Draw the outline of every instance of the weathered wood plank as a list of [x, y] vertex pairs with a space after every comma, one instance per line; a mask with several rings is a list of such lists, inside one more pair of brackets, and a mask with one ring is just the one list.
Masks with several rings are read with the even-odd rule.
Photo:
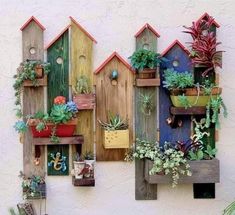
[[[155, 87], [146, 87], [140, 86], [142, 87], [135, 87], [135, 134], [136, 138], [146, 139], [150, 141], [157, 141], [157, 134], [158, 124], [157, 126], [158, 118], [157, 120], [158, 114], [157, 115], [158, 108], [158, 104], [157, 100], [158, 96], [158, 89]], [[144, 162], [136, 159], [135, 164], [135, 200], [150, 200], [157, 199], [157, 185], [151, 185], [146, 182], [144, 178]], [[149, 29], [145, 29], [136, 39], [136, 50], [143, 49], [141, 48], [146, 48], [153, 51], [157, 51], [157, 38], [155, 34], [151, 31]], [[139, 99], [140, 93], [154, 95], [152, 100], [154, 107], [154, 109], [149, 117], [145, 115], [141, 112], [141, 107]], [[140, 80], [143, 82], [145, 80]]]
[[206, 113], [206, 107], [191, 107], [187, 108], [181, 107], [177, 107], [171, 106], [170, 109], [171, 114], [176, 115], [205, 115]]
[[[179, 184], [190, 183], [219, 183], [220, 181], [220, 164], [218, 159], [214, 159], [210, 160], [189, 161], [190, 169], [192, 173], [192, 176], [184, 176], [180, 177], [179, 182]], [[153, 165], [152, 161], [146, 159], [145, 162], [145, 178], [148, 183], [153, 184], [167, 184], [172, 182], [171, 176], [169, 175], [149, 175], [149, 171], [150, 171]]]
[[53, 104], [53, 101], [56, 96], [62, 96], [66, 97], [67, 101], [69, 98], [69, 34], [67, 29], [47, 50], [47, 59], [48, 61], [51, 65], [51, 70], [49, 74], [48, 75], [48, 110], [50, 110]]
[[67, 137], [60, 137], [59, 140], [60, 138], [60, 143], [52, 143], [50, 140], [50, 138], [33, 138], [33, 144], [36, 145], [63, 145], [72, 144], [70, 145], [77, 144], [82, 144], [84, 143], [84, 139], [83, 135], [75, 135], [77, 136]]
[[[72, 86], [72, 90], [76, 86], [78, 78], [84, 75], [89, 79], [89, 84], [91, 89], [93, 89], [93, 74], [92, 70], [93, 60], [93, 42], [89, 36], [77, 25], [75, 21], [71, 17], [71, 71], [70, 82]], [[92, 110], [83, 110], [79, 111], [78, 120], [79, 118], [78, 124], [76, 129], [76, 133], [83, 134], [85, 143], [82, 148], [82, 153], [89, 152], [94, 152], [94, 115]]]
[[[124, 119], [128, 118], [129, 126], [129, 138], [131, 144], [133, 141], [133, 90], [134, 77], [133, 72], [115, 55], [102, 69], [96, 76], [96, 105], [97, 103], [96, 114], [97, 118], [103, 121], [107, 121], [108, 117], [109, 111], [114, 114], [118, 114]], [[104, 149], [103, 144], [104, 138], [103, 133], [104, 133], [97, 120], [96, 125], [96, 148], [97, 160], [102, 161], [116, 161], [124, 159], [125, 149]], [[118, 78], [117, 85], [112, 85], [110, 78], [109, 79], [110, 74], [114, 69], [118, 71]]]
[[136, 79], [136, 86], [139, 87], [156, 86], [160, 86], [160, 79]]
[[95, 179], [93, 178], [87, 178], [79, 179], [75, 179], [74, 175], [72, 178], [72, 182], [74, 186], [95, 186]]
[[[31, 21], [22, 31], [22, 41], [23, 61], [28, 60], [26, 59], [33, 60], [39, 60], [43, 61], [43, 30], [39, 27], [35, 21]], [[32, 144], [32, 136], [30, 131], [26, 131], [23, 147], [23, 170], [26, 177], [30, 177], [34, 174], [43, 176], [45, 171], [44, 166], [45, 158], [44, 151], [44, 147], [40, 147], [41, 156], [40, 157], [40, 162], [38, 166], [34, 165], [35, 152], [35, 148]], [[44, 98], [43, 87], [25, 87], [23, 94], [23, 112], [24, 116], [30, 114], [34, 114], [36, 111], [44, 109]], [[35, 53], [29, 51], [32, 48], [34, 48]]]

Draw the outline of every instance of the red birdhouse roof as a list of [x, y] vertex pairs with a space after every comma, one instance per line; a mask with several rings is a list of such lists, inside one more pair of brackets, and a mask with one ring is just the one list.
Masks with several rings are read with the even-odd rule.
[[117, 57], [128, 69], [134, 73], [135, 72], [132, 68], [130, 64], [120, 56], [117, 52], [113, 52], [99, 67], [95, 70], [95, 74], [98, 74], [111, 60], [115, 57]]
[[186, 52], [187, 54], [191, 54], [190, 53], [186, 47], [181, 43], [180, 44], [179, 40], [176, 39], [173, 43], [172, 43], [162, 52], [161, 56], [165, 56], [176, 44], [180, 46], [182, 50]]
[[[206, 12], [195, 22], [198, 22], [204, 19], [209, 17], [210, 15]], [[214, 19], [213, 23], [218, 29], [220, 26]]]
[[97, 41], [83, 28], [74, 18], [70, 16], [69, 19], [70, 17], [71, 21], [75, 23], [77, 27], [89, 37], [93, 42], [97, 43]]
[[33, 16], [19, 29], [22, 31], [33, 21], [44, 31], [45, 29], [45, 27]]
[[45, 51], [46, 50], [53, 44], [67, 31], [71, 25], [70, 24], [64, 28], [50, 43], [45, 47]]
[[137, 37], [146, 29], [148, 29], [151, 30], [159, 39], [160, 35], [160, 34], [151, 26], [147, 23], [135, 34], [135, 37]]

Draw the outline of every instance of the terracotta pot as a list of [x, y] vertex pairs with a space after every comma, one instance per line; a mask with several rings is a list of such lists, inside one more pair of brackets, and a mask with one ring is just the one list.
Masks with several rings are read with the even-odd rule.
[[95, 105], [95, 94], [78, 94], [73, 96], [73, 101], [76, 103], [78, 110], [89, 110], [94, 109]]
[[43, 67], [41, 65], [37, 65], [35, 68], [36, 76], [38, 78], [42, 78], [43, 76]]
[[152, 79], [156, 77], [156, 68], [153, 69], [147, 68], [143, 70], [138, 72], [137, 74], [137, 78], [142, 79]]
[[[65, 124], [58, 124], [56, 127], [56, 136], [61, 137], [68, 137], [72, 136], [76, 128], [77, 123], [77, 119], [76, 118], [71, 120]], [[52, 129], [53, 129], [55, 125], [52, 123], [46, 123], [46, 129], [45, 129], [41, 131], [40, 132], [36, 130], [36, 126], [38, 122], [38, 120], [32, 119], [30, 119], [28, 124], [31, 128], [32, 133], [33, 137], [50, 137], [52, 133]]]

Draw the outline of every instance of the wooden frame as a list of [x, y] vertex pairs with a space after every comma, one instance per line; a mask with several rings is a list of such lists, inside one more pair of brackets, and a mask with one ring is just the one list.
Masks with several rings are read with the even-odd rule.
[[[218, 159], [214, 158], [215, 159], [209, 160], [208, 160], [189, 161], [190, 169], [192, 172], [192, 176], [184, 176], [180, 177], [179, 182], [179, 184], [190, 183], [188, 184], [197, 183], [219, 183], [220, 181], [220, 164]], [[153, 184], [166, 184], [171, 183], [172, 179], [171, 179], [170, 175], [149, 175], [149, 171], [150, 171], [153, 165], [153, 161], [146, 159], [145, 162], [145, 179], [148, 183]]]
[[43, 86], [47, 86], [47, 75], [44, 75], [43, 78], [37, 78], [37, 82], [36, 86], [34, 86], [33, 81], [29, 80], [25, 80], [23, 84], [24, 87], [34, 87]]
[[72, 180], [72, 184], [75, 186], [95, 186], [95, 179], [91, 177], [91, 178], [76, 179], [75, 178], [73, 175]]

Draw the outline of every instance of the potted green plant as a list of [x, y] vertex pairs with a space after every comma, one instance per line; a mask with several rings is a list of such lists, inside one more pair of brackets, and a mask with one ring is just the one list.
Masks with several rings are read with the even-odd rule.
[[137, 78], [142, 79], [154, 79], [156, 76], [157, 69], [158, 69], [160, 64], [163, 60], [163, 59], [160, 54], [156, 53], [156, 52], [144, 49], [141, 49], [136, 51], [128, 58], [131, 60], [131, 64], [134, 69], [136, 69], [137, 73]]
[[98, 120], [98, 121], [103, 129], [104, 131], [104, 147], [105, 149], [120, 148], [129, 148], [129, 135], [128, 124], [127, 120], [123, 120], [118, 114], [114, 115], [110, 113], [109, 114], [109, 118], [107, 123], [100, 120]]
[[[170, 96], [173, 106], [178, 107], [183, 107], [187, 108], [192, 107], [206, 107], [207, 111], [206, 112], [206, 116], [208, 123], [208, 127], [210, 126], [210, 122], [218, 124], [218, 116], [220, 108], [223, 108], [225, 118], [227, 115], [227, 111], [222, 99], [221, 95], [222, 89], [217, 86], [207, 79], [201, 84], [197, 83], [197, 84], [193, 83], [195, 82], [192, 74], [188, 72], [183, 72], [179, 73], [173, 69], [166, 69], [163, 74], [164, 79], [163, 83], [163, 87], [169, 90]], [[212, 116], [211, 114], [212, 111]]]
[[76, 103], [79, 110], [87, 110], [94, 109], [95, 105], [95, 94], [91, 93], [90, 84], [89, 85], [89, 80], [86, 76], [82, 75], [77, 81], [77, 83], [74, 89], [73, 90], [73, 101]]
[[39, 199], [46, 198], [46, 187], [45, 178], [41, 176], [37, 176], [33, 175], [33, 176], [28, 178], [21, 172], [20, 171], [20, 176], [23, 180], [22, 182], [23, 194], [23, 198], [26, 199]]
[[74, 156], [73, 162], [74, 168], [74, 173], [75, 179], [82, 179], [84, 176], [84, 170], [86, 166], [86, 162], [84, 160], [79, 154], [80, 153], [76, 153]]

